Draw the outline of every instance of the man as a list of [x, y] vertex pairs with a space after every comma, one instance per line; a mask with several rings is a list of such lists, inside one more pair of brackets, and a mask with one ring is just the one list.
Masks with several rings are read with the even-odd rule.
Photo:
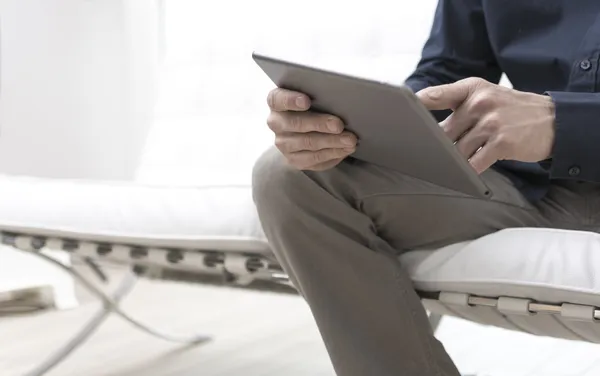
[[[480, 237], [508, 227], [548, 227], [597, 231], [600, 226], [600, 87], [600, 0], [439, 0], [433, 27], [416, 71], [405, 81], [440, 121], [443, 129], [495, 193], [492, 200], [477, 199], [389, 170], [348, 158], [356, 148], [356, 136], [344, 131], [342, 122], [334, 116], [310, 113], [310, 101], [304, 94], [275, 89], [267, 96], [271, 112], [267, 122], [275, 134], [276, 149], [270, 150], [258, 161], [254, 173], [254, 196], [261, 222], [277, 257], [312, 310], [338, 376], [453, 376], [460, 375], [442, 345], [433, 336], [422, 305], [396, 255], [411, 249], [438, 247]], [[514, 90], [496, 85], [503, 71], [511, 79]]]

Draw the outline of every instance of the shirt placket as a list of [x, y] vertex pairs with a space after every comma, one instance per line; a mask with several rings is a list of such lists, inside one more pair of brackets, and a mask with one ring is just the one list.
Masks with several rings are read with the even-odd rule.
[[600, 13], [581, 43], [581, 47], [573, 64], [569, 86], [569, 91], [576, 92], [596, 92], [600, 87], [598, 80], [598, 73], [600, 66]]

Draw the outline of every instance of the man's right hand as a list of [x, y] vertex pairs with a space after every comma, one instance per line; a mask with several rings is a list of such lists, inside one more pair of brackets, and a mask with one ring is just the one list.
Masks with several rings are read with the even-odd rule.
[[332, 168], [338, 164], [345, 158], [354, 152], [356, 148], [357, 138], [354, 134], [344, 130], [344, 125], [339, 118], [331, 115], [310, 112], [311, 102], [307, 95], [297, 92], [276, 88], [268, 94], [267, 101], [271, 111], [267, 121], [268, 126], [275, 134], [275, 144], [292, 166], [302, 170], [320, 171]]

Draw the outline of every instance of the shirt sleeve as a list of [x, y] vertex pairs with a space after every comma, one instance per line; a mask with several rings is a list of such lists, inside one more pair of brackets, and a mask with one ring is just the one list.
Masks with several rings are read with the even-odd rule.
[[[478, 77], [483, 78], [493, 83], [499, 83], [502, 72], [497, 63], [492, 49], [489, 40], [482, 7], [481, 0], [439, 0], [435, 14], [433, 23], [429, 37], [423, 48], [421, 58], [415, 70], [406, 80], [406, 85], [416, 92], [428, 87], [451, 83], [470, 77]], [[440, 121], [449, 115], [450, 111], [435, 111], [434, 116]]]
[[555, 104], [556, 113], [555, 130], [555, 139], [552, 154], [552, 162], [550, 172], [551, 179], [566, 179], [581, 180], [600, 183], [600, 93], [552, 92], [545, 93], [551, 96]]

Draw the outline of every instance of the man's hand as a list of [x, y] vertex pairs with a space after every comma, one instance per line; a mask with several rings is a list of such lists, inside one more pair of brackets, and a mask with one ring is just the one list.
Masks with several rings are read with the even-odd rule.
[[452, 114], [440, 124], [448, 136], [455, 142], [458, 149], [469, 161], [477, 172], [481, 173], [500, 160], [514, 160], [526, 162], [537, 162], [549, 158], [554, 143], [555, 131], [555, 109], [552, 99], [546, 96], [523, 92], [499, 86], [478, 78], [470, 78], [451, 84], [427, 88], [417, 93], [418, 96], [429, 110], [453, 110]]
[[339, 164], [342, 160], [355, 151], [357, 140], [355, 135], [344, 130], [344, 125], [340, 119], [332, 115], [312, 113], [308, 111], [311, 105], [310, 100], [307, 96], [301, 93], [280, 89], [273, 89], [266, 98], [271, 111], [267, 121], [268, 126], [275, 134], [275, 144], [291, 165], [299, 169], [319, 171], [331, 168]]

